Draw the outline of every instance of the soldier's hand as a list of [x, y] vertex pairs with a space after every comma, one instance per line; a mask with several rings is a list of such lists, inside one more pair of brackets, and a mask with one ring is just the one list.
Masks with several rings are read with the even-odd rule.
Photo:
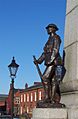
[[34, 60], [34, 64], [37, 65], [38, 63], [38, 61], [36, 60]]

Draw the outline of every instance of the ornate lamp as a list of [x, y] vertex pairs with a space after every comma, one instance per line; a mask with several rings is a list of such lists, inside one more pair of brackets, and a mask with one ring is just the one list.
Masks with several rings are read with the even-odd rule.
[[17, 71], [19, 66], [18, 63], [17, 65], [13, 56], [13, 59], [10, 65], [8, 65], [9, 70], [10, 72], [10, 76], [11, 78], [15, 78], [16, 76]]
[[14, 113], [14, 78], [16, 78], [16, 74], [19, 66], [20, 65], [16, 64], [14, 57], [13, 58], [11, 64], [8, 65], [8, 67], [10, 72], [10, 76], [12, 80], [11, 83], [12, 83], [11, 86], [12, 84], [11, 90], [12, 94], [11, 99], [11, 115], [12, 119], [13, 119]]

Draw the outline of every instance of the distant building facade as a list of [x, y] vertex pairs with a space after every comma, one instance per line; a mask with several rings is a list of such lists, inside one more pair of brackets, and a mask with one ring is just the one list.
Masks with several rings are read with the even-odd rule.
[[36, 83], [38, 82], [34, 83], [34, 85], [25, 89], [25, 90], [20, 93], [20, 115], [24, 115], [26, 112], [30, 117], [32, 114], [32, 109], [36, 107], [36, 104], [38, 100], [42, 100], [44, 97], [44, 92], [43, 87], [41, 83]]
[[[20, 94], [22, 90], [23, 92], [23, 89], [15, 89], [14, 87], [14, 115], [16, 116], [20, 115]], [[10, 88], [8, 96], [6, 100], [6, 111], [8, 115], [11, 115], [11, 107], [12, 109], [11, 103], [12, 89], [12, 85], [10, 83]]]
[[0, 95], [0, 115], [5, 114], [6, 114], [6, 100], [8, 96], [9, 95], [1, 94]]
[[[28, 84], [26, 82], [25, 89], [15, 89], [14, 87], [14, 115], [17, 116], [21, 115], [25, 115], [28, 114], [31, 118], [32, 113], [32, 109], [37, 107], [36, 106], [37, 101], [42, 100], [44, 97], [44, 92], [43, 87], [41, 83], [42, 82], [34, 82], [34, 85], [29, 87], [28, 88]], [[0, 98], [0, 108], [3, 106], [5, 109], [5, 111], [7, 115], [11, 115], [11, 107], [12, 109], [11, 102], [12, 90], [12, 86], [10, 83], [10, 87], [9, 94], [4, 96], [6, 97], [5, 100], [2, 98], [4, 100], [1, 100], [1, 95]]]

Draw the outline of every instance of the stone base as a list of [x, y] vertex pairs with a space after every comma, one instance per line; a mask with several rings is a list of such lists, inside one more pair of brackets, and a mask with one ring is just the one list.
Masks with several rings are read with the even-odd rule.
[[33, 115], [32, 119], [67, 119], [67, 109], [63, 109], [59, 108], [60, 109], [56, 108], [35, 108], [37, 109], [33, 109]]
[[78, 106], [74, 107], [74, 106], [68, 109], [68, 119], [78, 119]]
[[66, 108], [70, 108], [78, 106], [78, 91], [73, 91], [71, 92], [61, 93], [61, 103], [64, 103], [66, 106]]
[[40, 108], [65, 108], [65, 104], [59, 103], [54, 103], [47, 100], [48, 101], [44, 100], [39, 101], [37, 102], [37, 106], [35, 107]]

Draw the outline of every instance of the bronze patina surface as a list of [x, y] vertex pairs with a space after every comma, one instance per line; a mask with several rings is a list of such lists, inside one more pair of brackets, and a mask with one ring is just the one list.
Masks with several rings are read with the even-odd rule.
[[[61, 95], [60, 91], [60, 87], [59, 86], [61, 81], [62, 81], [66, 71], [64, 67], [64, 60], [65, 59], [61, 58], [59, 51], [61, 42], [60, 36], [56, 34], [56, 32], [58, 29], [56, 25], [54, 24], [49, 24], [46, 28], [47, 32], [49, 36], [48, 40], [44, 46], [43, 51], [43, 52], [39, 58], [37, 60], [34, 55], [34, 63], [36, 66], [42, 82], [45, 94], [44, 100], [38, 101], [37, 103], [37, 107], [47, 108], [47, 107], [51, 108], [49, 107], [65, 107], [65, 105], [60, 103]], [[44, 64], [46, 67], [44, 73], [42, 74], [38, 65], [39, 64], [41, 64], [44, 60]]]

